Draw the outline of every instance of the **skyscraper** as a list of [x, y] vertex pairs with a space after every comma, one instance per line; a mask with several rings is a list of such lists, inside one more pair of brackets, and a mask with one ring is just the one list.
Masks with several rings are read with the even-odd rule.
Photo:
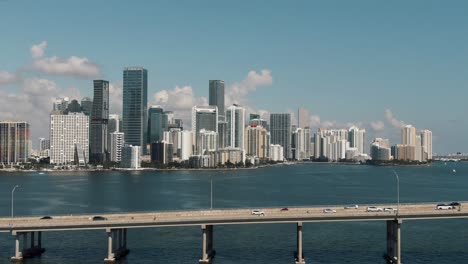
[[163, 132], [167, 129], [165, 129], [164, 125], [168, 123], [167, 119], [167, 115], [164, 115], [164, 112], [161, 106], [155, 105], [154, 105], [149, 108], [148, 113], [148, 143], [152, 143], [160, 141], [164, 140], [163, 139]]
[[44, 157], [49, 157], [50, 153], [50, 140], [48, 139], [43, 138], [39, 138], [39, 155], [41, 158]]
[[[68, 115], [58, 114], [51, 114], [50, 118], [50, 164], [74, 164], [82, 162], [86, 164], [89, 160], [89, 117], [81, 113], [69, 113]], [[75, 157], [77, 153], [78, 158]]]
[[408, 145], [415, 146], [416, 144], [416, 128], [410, 125], [407, 125], [402, 128], [402, 144], [404, 145]]
[[84, 97], [81, 101], [81, 107], [82, 111], [85, 115], [90, 116], [92, 111], [92, 106], [93, 102], [91, 98], [87, 97]]
[[421, 133], [421, 140], [423, 160], [431, 160], [433, 159], [432, 140], [432, 132], [429, 130], [422, 130]]
[[30, 131], [29, 123], [21, 121], [0, 121], [0, 162], [4, 164], [14, 164], [18, 163], [27, 162], [30, 155], [31, 148]]
[[109, 109], [109, 82], [104, 80], [94, 80], [94, 96], [93, 100], [90, 127], [90, 153], [89, 157], [91, 163], [102, 163], [107, 160], [106, 156], [108, 155], [107, 146], [108, 131]]
[[122, 149], [124, 145], [124, 133], [118, 132], [114, 132], [109, 134], [110, 135], [109, 140], [110, 143], [109, 146], [110, 160], [114, 162], [119, 162], [121, 161]]
[[349, 129], [348, 136], [351, 148], [355, 148], [357, 149], [359, 154], [364, 154], [365, 152], [364, 141], [365, 143], [365, 129], [360, 129], [355, 126], [353, 126]]
[[140, 150], [142, 154], [146, 154], [147, 114], [147, 70], [142, 67], [128, 67], [124, 69], [123, 76], [123, 131], [125, 135], [125, 143], [135, 146], [141, 146]]
[[223, 80], [210, 80], [209, 83], [209, 105], [212, 106], [217, 106], [218, 110], [218, 119], [220, 120], [224, 120], [225, 118], [225, 102], [224, 98], [225, 90], [225, 84]]
[[298, 110], [298, 128], [304, 128], [309, 126], [309, 114], [307, 109], [303, 107], [300, 107]]
[[271, 140], [271, 144], [277, 144], [283, 146], [283, 155], [286, 159], [291, 157], [291, 115], [288, 113], [274, 113], [270, 115], [270, 124]]
[[[193, 142], [195, 142], [195, 149], [198, 150], [200, 130], [204, 129], [205, 131], [209, 131], [218, 132], [218, 111], [217, 106], [194, 106], [192, 109], [192, 130], [194, 138]], [[202, 153], [195, 153], [199, 155]], [[216, 144], [217, 146], [217, 141]]]
[[269, 159], [270, 155], [270, 134], [264, 127], [255, 125], [250, 125], [245, 128], [245, 147], [246, 155], [251, 156], [257, 157], [261, 159]]
[[228, 147], [241, 149], [242, 151], [244, 148], [244, 139], [245, 117], [245, 108], [241, 107], [237, 105], [229, 106], [226, 112], [227, 132], [227, 137]]

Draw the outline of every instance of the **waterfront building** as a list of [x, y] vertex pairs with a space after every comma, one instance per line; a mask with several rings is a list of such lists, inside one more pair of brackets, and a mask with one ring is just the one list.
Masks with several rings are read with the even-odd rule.
[[52, 113], [50, 117], [50, 164], [65, 165], [75, 164], [78, 165], [86, 165], [89, 161], [89, 117], [82, 113], [56, 114]]
[[110, 159], [113, 162], [119, 162], [121, 161], [122, 153], [122, 149], [125, 144], [124, 137], [124, 133], [120, 132], [112, 132], [114, 133], [110, 133], [109, 141], [110, 143], [109, 147]]
[[228, 108], [226, 112], [227, 132], [227, 137], [228, 147], [233, 148], [237, 148], [243, 150], [244, 148], [244, 139], [245, 117], [245, 108], [241, 107], [237, 105], [233, 105]]
[[123, 132], [125, 135], [125, 143], [134, 146], [141, 146], [140, 150], [142, 154], [146, 154], [147, 117], [147, 89], [148, 85], [147, 78], [147, 70], [142, 67], [126, 67], [123, 72], [123, 110], [122, 114]]
[[139, 146], [125, 145], [122, 149], [122, 154], [120, 167], [124, 168], [136, 169], [140, 168], [141, 161], [140, 159], [141, 147]]
[[42, 158], [49, 157], [50, 155], [50, 140], [48, 139], [43, 138], [39, 138], [39, 157]]
[[283, 154], [284, 158], [291, 158], [291, 115], [288, 113], [272, 113], [270, 116], [270, 126], [271, 140], [271, 144], [275, 144], [283, 146]]
[[406, 161], [414, 161], [416, 156], [416, 152], [415, 154], [416, 149], [415, 145], [409, 145], [397, 144], [395, 147], [395, 160]]
[[391, 150], [390, 148], [388, 139], [377, 138], [372, 141], [370, 149], [370, 153], [372, 160], [377, 161], [389, 161], [391, 158]]
[[[204, 148], [199, 147], [198, 145], [200, 141], [200, 132], [202, 129], [206, 131], [218, 132], [218, 111], [217, 106], [194, 106], [192, 109], [192, 123], [193, 141], [195, 144], [195, 150], [197, 151]], [[203, 154], [197, 152], [195, 154]]]
[[167, 128], [168, 120], [168, 116], [164, 115], [164, 111], [161, 106], [157, 105], [153, 105], [149, 108], [148, 113], [148, 141], [149, 143], [158, 142], [163, 140], [163, 134], [164, 132]]
[[104, 80], [93, 80], [94, 88], [94, 94], [92, 108], [90, 130], [90, 153], [89, 157], [91, 163], [97, 163], [101, 164], [106, 161], [108, 153], [107, 146], [108, 129], [109, 111], [109, 82]]
[[270, 160], [275, 161], [284, 161], [284, 150], [282, 146], [277, 144], [271, 144], [270, 147]]
[[364, 154], [365, 152], [365, 145], [364, 147], [365, 139], [365, 129], [360, 129], [355, 126], [353, 126], [349, 129], [348, 138], [349, 136], [350, 147], [353, 148], [357, 148], [359, 154]]
[[217, 132], [203, 129], [201, 129], [198, 134], [196, 146], [197, 146], [197, 153], [202, 154], [202, 155], [207, 152], [216, 151], [217, 149], [218, 136]]
[[29, 123], [22, 121], [0, 121], [0, 162], [4, 165], [10, 165], [27, 162], [30, 155], [31, 149], [30, 131], [30, 127]]
[[309, 127], [304, 127], [306, 128], [296, 128], [296, 129], [293, 134], [292, 140], [294, 149], [294, 159], [299, 160], [309, 160], [311, 155], [310, 152], [310, 145], [311, 131]]
[[252, 156], [257, 157], [264, 160], [269, 159], [270, 155], [270, 134], [264, 127], [255, 125], [250, 125], [245, 128], [245, 154], [248, 156]]
[[225, 82], [222, 80], [210, 80], [209, 83], [209, 105], [212, 106], [216, 106], [218, 110], [218, 121], [222, 121], [225, 120]]
[[184, 130], [185, 131], [181, 131], [181, 144], [180, 157], [179, 155], [180, 160], [188, 160], [193, 153], [193, 135], [192, 131], [188, 131]]
[[308, 110], [304, 107], [300, 107], [298, 110], [298, 126], [296, 127], [301, 128], [309, 127], [309, 114]]
[[173, 161], [173, 152], [174, 154], [173, 148], [174, 144], [164, 141], [160, 141], [162, 142], [154, 142], [150, 144], [151, 146], [151, 162], [153, 162], [161, 164], [167, 164]]
[[90, 116], [92, 111], [93, 100], [92, 99], [88, 97], [83, 97], [81, 101], [81, 109], [84, 114], [88, 116]]
[[416, 128], [410, 125], [407, 125], [402, 128], [402, 145], [408, 145], [415, 146], [416, 144]]
[[421, 135], [416, 135], [415, 140], [416, 138], [415, 144], [415, 160], [421, 162], [423, 161], [422, 144]]
[[224, 148], [228, 147], [228, 123], [225, 121], [218, 121], [218, 148]]
[[421, 138], [422, 152], [423, 160], [431, 160], [433, 159], [432, 140], [432, 132], [429, 130], [422, 130], [421, 133]]
[[319, 129], [316, 133], [314, 137], [315, 140], [314, 145], [315, 149], [314, 152], [314, 158], [318, 160], [338, 161], [342, 159], [346, 159], [346, 150], [350, 147], [348, 141], [348, 130], [344, 129]]

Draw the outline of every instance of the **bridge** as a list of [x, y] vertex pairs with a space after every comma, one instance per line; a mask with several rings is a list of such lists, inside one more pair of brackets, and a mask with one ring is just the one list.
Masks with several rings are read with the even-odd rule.
[[[103, 262], [111, 263], [129, 253], [127, 246], [127, 229], [140, 228], [186, 226], [201, 226], [202, 232], [202, 252], [199, 264], [211, 263], [215, 253], [213, 246], [213, 236], [214, 226], [220, 225], [294, 223], [297, 227], [297, 250], [295, 254], [295, 264], [305, 264], [302, 243], [303, 224], [310, 222], [378, 221], [387, 221], [387, 243], [386, 258], [389, 263], [401, 264], [401, 241], [400, 228], [403, 221], [412, 220], [461, 218], [468, 218], [468, 207], [458, 206], [450, 210], [436, 210], [436, 203], [419, 203], [417, 204], [402, 204], [362, 205], [356, 209], [347, 209], [343, 206], [326, 206], [275, 208], [254, 208], [262, 213], [254, 216], [251, 209], [229, 209], [195, 210], [156, 212], [105, 214], [58, 216], [52, 216], [52, 219], [42, 219], [35, 217], [0, 218], [0, 232], [10, 232], [15, 238], [15, 255], [10, 259], [14, 262], [21, 261], [25, 258], [41, 255], [45, 250], [42, 246], [42, 232], [78, 230], [105, 230], [107, 234], [107, 256]], [[367, 206], [374, 206], [380, 208], [393, 208], [394, 210], [378, 212], [368, 212]], [[330, 209], [327, 213], [323, 209]]]

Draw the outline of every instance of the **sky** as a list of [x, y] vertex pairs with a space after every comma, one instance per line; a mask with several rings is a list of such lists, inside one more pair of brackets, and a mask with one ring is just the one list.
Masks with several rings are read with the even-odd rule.
[[290, 112], [297, 119], [297, 110], [301, 105], [309, 110], [311, 128], [344, 128], [353, 124], [366, 129], [368, 143], [375, 137], [388, 137], [393, 145], [401, 142], [401, 124], [411, 124], [419, 129], [433, 130], [434, 151], [439, 154], [468, 151], [468, 102], [468, 2], [460, 0], [446, 1], [419, 0], [407, 1], [381, 1], [369, 0], [347, 1], [209, 1], [118, 1], [0, 0], [0, 120], [24, 120], [30, 122], [33, 139], [48, 136], [50, 110], [54, 98], [65, 96], [78, 100], [93, 93], [92, 79], [105, 79], [111, 82], [111, 112], [120, 114], [122, 99], [122, 72], [125, 66], [144, 66], [148, 71], [148, 103], [161, 105], [185, 120], [186, 127], [190, 122], [190, 111], [193, 104], [207, 104], [209, 79], [221, 79], [226, 81], [226, 103], [240, 103], [250, 112], [260, 112], [265, 117], [274, 112]]

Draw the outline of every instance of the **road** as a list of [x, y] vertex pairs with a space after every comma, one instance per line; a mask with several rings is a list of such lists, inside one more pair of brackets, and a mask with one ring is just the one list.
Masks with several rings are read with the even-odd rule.
[[[396, 212], [367, 212], [367, 206], [362, 205], [357, 209], [344, 209], [345, 206], [289, 207], [287, 211], [283, 211], [279, 208], [224, 209], [153, 212], [85, 215], [52, 216], [54, 219], [42, 220], [37, 217], [16, 217], [12, 220], [11, 218], [0, 218], [0, 232], [20, 231], [52, 231], [98, 229], [121, 228], [136, 228], [166, 226], [196, 226], [204, 224], [216, 225], [235, 224], [274, 223], [317, 222], [350, 221], [379, 221], [396, 219]], [[419, 204], [400, 204], [399, 218], [406, 220], [429, 219], [460, 218], [468, 218], [468, 205], [452, 210], [436, 210], [436, 203], [423, 203]], [[381, 205], [372, 205], [382, 208], [397, 208], [397, 204], [383, 204]], [[250, 214], [253, 209], [263, 211], [265, 215], [259, 216]], [[97, 215], [102, 216], [108, 219], [101, 221], [92, 221], [91, 218]], [[323, 213], [324, 208], [334, 209], [337, 213]]]

